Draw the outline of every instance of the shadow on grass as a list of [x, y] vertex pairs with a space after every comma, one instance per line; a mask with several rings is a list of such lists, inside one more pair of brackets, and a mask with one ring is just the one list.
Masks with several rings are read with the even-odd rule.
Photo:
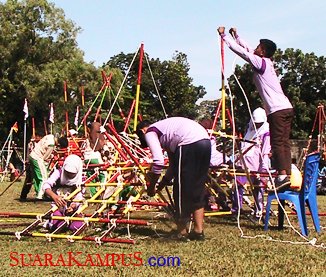
[[32, 203], [30, 202], [34, 203], [39, 202], [37, 203], [48, 202], [52, 202], [53, 200], [48, 198], [44, 199], [31, 198], [27, 198], [23, 200], [19, 198], [15, 198], [14, 200], [19, 202], [22, 203]]

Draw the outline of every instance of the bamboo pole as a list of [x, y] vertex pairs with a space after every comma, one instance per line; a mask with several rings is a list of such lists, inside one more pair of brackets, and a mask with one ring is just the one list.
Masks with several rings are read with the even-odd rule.
[[138, 119], [139, 102], [140, 96], [140, 88], [142, 73], [142, 67], [144, 51], [144, 45], [142, 42], [140, 49], [140, 57], [138, 71], [138, 75], [136, 93], [136, 102], [135, 107], [134, 122], [133, 131], [136, 131]]

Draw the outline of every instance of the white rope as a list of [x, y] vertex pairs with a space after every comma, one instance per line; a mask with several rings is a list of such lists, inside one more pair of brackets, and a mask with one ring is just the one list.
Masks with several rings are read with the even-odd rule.
[[87, 227], [88, 225], [89, 227], [89, 224], [90, 220], [89, 222], [90, 218], [88, 217], [84, 217], [83, 220]]
[[113, 228], [111, 229], [116, 228], [117, 224], [116, 223], [117, 219], [116, 218], [112, 218], [110, 221], [110, 222], [112, 226], [110, 227]]
[[71, 243], [75, 241], [73, 238], [73, 235], [68, 235], [67, 238], [68, 242], [72, 242]]
[[134, 62], [137, 55], [139, 51], [140, 47], [138, 47], [137, 51], [136, 51], [134, 56], [127, 71], [123, 80], [116, 96], [113, 102], [106, 118], [103, 124], [103, 126], [106, 126], [106, 124], [109, 118], [116, 103], [121, 92], [128, 75]]
[[161, 98], [160, 94], [158, 89], [153, 75], [151, 69], [148, 59], [146, 54], [145, 53], [145, 57], [150, 73], [150, 74], [152, 78], [153, 83], [158, 97], [164, 113], [166, 119], [168, 116], [167, 114]]
[[68, 226], [70, 221], [68, 216], [65, 216], [64, 219], [64, 221]]
[[45, 236], [49, 243], [50, 242], [52, 241], [51, 234], [50, 233], [46, 233]]
[[21, 238], [21, 232], [17, 231], [16, 233], [15, 231], [15, 235], [18, 240], [22, 239]]
[[95, 237], [94, 240], [98, 245], [101, 245], [102, 244], [101, 237]]

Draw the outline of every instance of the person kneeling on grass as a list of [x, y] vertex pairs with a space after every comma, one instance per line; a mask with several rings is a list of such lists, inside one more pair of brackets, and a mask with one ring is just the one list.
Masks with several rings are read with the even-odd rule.
[[[51, 198], [55, 202], [51, 205], [55, 205], [59, 208], [51, 216], [70, 216], [76, 212], [81, 203], [79, 202], [69, 202], [64, 199], [67, 196], [75, 190], [76, 190], [77, 186], [82, 184], [82, 173], [83, 165], [82, 161], [80, 157], [74, 154], [67, 156], [63, 164], [62, 168], [55, 169], [48, 179], [43, 183], [42, 188], [45, 194]], [[47, 228], [51, 230], [55, 230], [66, 222], [63, 220], [50, 220], [47, 224]], [[73, 221], [67, 226], [71, 231], [75, 231], [81, 227], [83, 221]], [[72, 201], [77, 200], [82, 200], [84, 197], [84, 190], [76, 195]], [[81, 216], [80, 214], [75, 216]]]
[[[143, 148], [148, 146], [151, 152], [153, 161], [151, 169], [146, 175], [147, 185], [147, 195], [154, 196], [156, 192], [156, 184], [161, 174], [164, 164], [164, 157], [162, 149], [168, 153], [169, 161], [169, 166], [157, 189], [161, 189], [168, 184], [174, 179], [173, 190], [173, 196], [176, 209], [175, 213], [177, 224], [177, 234], [171, 238], [182, 241], [195, 240], [204, 240], [203, 225], [205, 198], [205, 184], [210, 163], [211, 145], [207, 131], [198, 123], [192, 120], [181, 117], [171, 117], [151, 124], [147, 121], [143, 121], [138, 124], [136, 132]], [[191, 218], [193, 214], [194, 224], [194, 229], [191, 233], [187, 234], [187, 225]]]

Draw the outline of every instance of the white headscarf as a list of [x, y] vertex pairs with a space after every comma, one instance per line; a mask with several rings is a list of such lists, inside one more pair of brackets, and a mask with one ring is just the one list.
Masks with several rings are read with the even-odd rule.
[[[248, 128], [244, 138], [246, 140], [252, 140], [261, 135], [269, 131], [269, 125], [267, 121], [267, 118], [266, 113], [264, 109], [259, 107], [260, 108], [255, 109], [252, 114], [252, 118], [249, 123], [248, 126]], [[255, 129], [253, 122], [256, 123], [263, 123], [263, 125], [256, 130]]]
[[[82, 183], [82, 173], [83, 165], [82, 161], [80, 157], [74, 154], [70, 154], [72, 155], [67, 156], [64, 162], [63, 167], [63, 171], [60, 178], [61, 184], [70, 186], [75, 185], [81, 185]], [[73, 173], [76, 173], [75, 177], [71, 179], [66, 177], [65, 171]]]
[[[267, 122], [267, 118], [266, 113], [264, 109], [259, 107], [259, 108], [255, 109], [252, 114], [252, 119], [254, 120], [250, 120], [247, 131], [244, 137], [245, 140], [255, 141], [259, 143], [261, 142], [256, 139], [262, 136], [266, 133], [269, 132], [269, 123]], [[244, 142], [242, 144], [242, 151], [245, 151], [250, 147], [252, 147], [248, 152], [244, 155], [249, 156], [255, 155], [254, 154], [254, 146], [253, 148], [252, 145], [252, 143]], [[264, 123], [259, 128], [255, 130], [255, 127], [253, 123]]]

